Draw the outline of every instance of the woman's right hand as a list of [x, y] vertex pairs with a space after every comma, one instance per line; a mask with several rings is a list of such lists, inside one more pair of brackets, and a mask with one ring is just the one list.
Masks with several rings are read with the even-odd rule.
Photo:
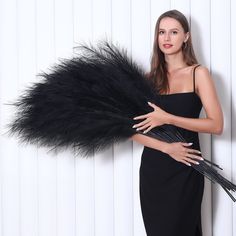
[[167, 143], [163, 151], [164, 152], [169, 155], [174, 159], [179, 162], [181, 162], [189, 166], [191, 166], [191, 163], [195, 164], [199, 164], [198, 160], [205, 160], [201, 157], [202, 156], [196, 155], [202, 153], [198, 150], [197, 150], [189, 148], [192, 144], [192, 143], [175, 142], [173, 143]]

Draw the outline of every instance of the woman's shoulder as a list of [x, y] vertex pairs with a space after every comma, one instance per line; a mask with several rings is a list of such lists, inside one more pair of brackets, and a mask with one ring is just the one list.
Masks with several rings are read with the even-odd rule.
[[195, 73], [195, 82], [197, 89], [200, 86], [205, 86], [203, 85], [207, 83], [211, 83], [213, 82], [212, 79], [209, 69], [205, 66], [204, 65], [200, 65], [196, 68]]
[[199, 64], [194, 64], [190, 65], [186, 67], [182, 70], [183, 75], [185, 74], [189, 76], [194, 74], [193, 73], [197, 76], [198, 75], [202, 76], [206, 76], [210, 74], [208, 68], [203, 65]]
[[196, 68], [195, 73], [195, 85], [196, 91], [203, 90], [200, 88], [204, 88], [209, 87], [206, 85], [212, 85], [214, 83], [211, 76], [209, 69], [205, 66], [204, 65], [200, 65]]
[[209, 69], [205, 66], [200, 64], [196, 64], [192, 66], [194, 70], [195, 67], [195, 71], [196, 77], [202, 76], [201, 77], [203, 76], [204, 77], [208, 76], [207, 77], [210, 75]]

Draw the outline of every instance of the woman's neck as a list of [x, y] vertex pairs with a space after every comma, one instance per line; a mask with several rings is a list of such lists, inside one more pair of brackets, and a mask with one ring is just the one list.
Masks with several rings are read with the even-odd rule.
[[170, 73], [180, 69], [184, 68], [188, 66], [184, 61], [183, 58], [183, 56], [182, 52], [180, 53], [169, 55], [165, 55], [165, 60], [167, 64], [167, 69], [168, 73]]

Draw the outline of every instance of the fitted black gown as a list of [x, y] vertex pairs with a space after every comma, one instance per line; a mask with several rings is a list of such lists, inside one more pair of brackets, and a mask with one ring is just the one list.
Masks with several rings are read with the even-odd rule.
[[[175, 160], [168, 155], [160, 151], [146, 147], [145, 146], [141, 158], [140, 172], [140, 199], [142, 214], [147, 236], [202, 236], [201, 217], [201, 205], [204, 188], [204, 176], [198, 172], [193, 168]], [[161, 107], [168, 112], [178, 116], [193, 118], [198, 118], [202, 107], [201, 100], [195, 92], [195, 66], [193, 73], [193, 92], [180, 93], [165, 95], [159, 95], [161, 99]], [[181, 133], [187, 142], [194, 143], [189, 147], [200, 150], [198, 133], [184, 129], [178, 128]]]

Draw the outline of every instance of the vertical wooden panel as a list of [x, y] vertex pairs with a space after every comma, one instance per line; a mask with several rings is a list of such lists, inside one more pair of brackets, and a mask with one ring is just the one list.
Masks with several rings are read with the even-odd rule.
[[[212, 69], [212, 75], [219, 93], [225, 117], [225, 127], [224, 134], [219, 137], [213, 134], [213, 160], [221, 165], [224, 169], [223, 174], [236, 183], [235, 138], [235, 101], [234, 91], [236, 87], [234, 66], [236, 53], [234, 44], [235, 38], [234, 23], [236, 4], [231, 0], [231, 19], [230, 15], [230, 1], [214, 1], [210, 6], [210, 1], [191, 1], [171, 0], [167, 1], [141, 0], [120, 1], [116, 0], [91, 0], [87, 1], [77, 0], [42, 0], [38, 1], [16, 0], [1, 0], [0, 5], [0, 102], [0, 116], [1, 134], [5, 131], [5, 126], [12, 114], [12, 108], [3, 104], [17, 97], [17, 91], [22, 91], [29, 82], [41, 80], [34, 74], [54, 64], [58, 57], [66, 57], [71, 55], [73, 45], [76, 46], [78, 42], [95, 42], [99, 39], [109, 38], [127, 48], [135, 60], [141, 63], [148, 71], [153, 41], [154, 27], [158, 16], [166, 10], [174, 8], [183, 12], [191, 21], [195, 50], [200, 62]], [[143, 147], [139, 144], [128, 141], [88, 159], [75, 158], [71, 150], [55, 154], [48, 153], [48, 149], [41, 148], [37, 150], [34, 146], [18, 147], [16, 140], [1, 135], [0, 152], [0, 236], [35, 235], [49, 236], [58, 235], [126, 235], [145, 236], [145, 232], [140, 208], [139, 189], [139, 172], [140, 160]], [[203, 228], [206, 235], [231, 235], [236, 235], [235, 220], [236, 209], [231, 200], [220, 187], [213, 185], [213, 230], [211, 230], [211, 201], [210, 182], [205, 179], [206, 185], [203, 204]], [[209, 134], [200, 136], [202, 150], [209, 160], [211, 155]], [[211, 7], [211, 19], [209, 12]], [[210, 25], [212, 30], [210, 35]]]
[[188, 20], [190, 16], [190, 7], [191, 1], [177, 0], [170, 0], [170, 8], [173, 9], [179, 10], [181, 12], [187, 17]]
[[[2, 200], [2, 176], [3, 178], [2, 171], [2, 165], [0, 167], [0, 236], [3, 236], [3, 215]], [[0, 158], [0, 164], [2, 164], [1, 160]]]
[[[231, 146], [232, 150], [231, 157], [231, 163], [232, 182], [236, 184], [236, 123], [235, 125], [236, 117], [236, 97], [235, 93], [236, 89], [236, 47], [235, 43], [236, 41], [236, 23], [235, 25], [236, 19], [236, 13], [235, 15], [236, 7], [236, 3], [235, 1], [231, 1], [231, 10], [230, 14], [231, 18], [231, 25], [230, 23], [231, 29], [231, 126], [232, 124], [231, 131], [232, 135], [231, 140]], [[231, 217], [232, 223], [232, 230], [233, 236], [236, 236], [236, 204], [232, 202], [232, 219]], [[235, 198], [236, 198], [236, 194], [234, 193]]]
[[131, 21], [131, 0], [126, 1], [124, 0], [119, 0], [121, 1], [116, 0], [112, 0], [112, 11], [111, 13], [112, 17], [111, 24], [112, 22], [111, 29], [111, 36], [113, 40], [114, 43], [117, 43], [124, 47], [130, 52], [131, 48], [131, 26], [132, 28]]
[[54, 0], [54, 5], [55, 17], [54, 21], [55, 33], [55, 58], [57, 59], [61, 57], [67, 58], [72, 56], [74, 39], [74, 35], [73, 14], [74, 14], [73, 9], [73, 0], [65, 1], [67, 0]]
[[57, 168], [57, 236], [75, 235], [76, 223], [75, 213], [76, 208], [75, 195], [75, 160], [73, 154], [68, 151], [64, 151], [57, 155], [57, 159], [58, 163]]
[[[37, 180], [37, 148], [31, 145], [23, 146], [22, 147], [19, 142], [19, 152], [18, 156], [20, 164], [20, 207], [21, 211], [20, 218], [20, 234], [27, 236], [32, 236], [37, 234], [38, 228], [38, 217], [37, 212], [38, 210], [37, 205], [38, 201]], [[33, 81], [35, 79], [36, 67], [36, 32], [35, 25], [36, 21], [35, 8], [35, 1], [18, 0], [18, 20], [17, 18], [18, 26], [18, 41], [19, 63], [18, 61], [19, 68], [18, 72], [19, 82], [19, 94], [21, 94], [26, 87], [26, 85]], [[12, 83], [14, 83], [14, 78], [12, 78]], [[27, 4], [27, 8], [25, 7]]]
[[[76, 177], [75, 175], [76, 186], [76, 235], [95, 235], [95, 224], [94, 226], [95, 218], [95, 189], [94, 166], [94, 160], [93, 156], [86, 159], [81, 158], [80, 156], [76, 156]], [[92, 38], [93, 34], [92, 30], [93, 28], [93, 10], [92, 0], [88, 1], [78, 0], [74, 0], [74, 40], [75, 46], [82, 42], [87, 43], [92, 42]]]
[[112, 7], [112, 3], [111, 0], [93, 0], [92, 10], [93, 20], [93, 39], [96, 43], [97, 40], [106, 39], [108, 39], [108, 41], [111, 37], [111, 30], [112, 24], [111, 20], [112, 20], [111, 16], [112, 12], [111, 11]]
[[[57, 159], [53, 152], [48, 155], [48, 148], [38, 148], [38, 199], [39, 230], [38, 234], [41, 236], [56, 236], [57, 232]], [[37, 71], [47, 70], [47, 68], [53, 65], [55, 61], [55, 40], [54, 1], [52, 0], [38, 0], [36, 5], [37, 13], [36, 23], [37, 33]], [[41, 80], [37, 76], [36, 81]]]
[[151, 1], [150, 12], [151, 16], [150, 17], [150, 49], [151, 51], [153, 47], [154, 39], [155, 28], [157, 20], [161, 14], [169, 10], [170, 10], [171, 4], [170, 0], [164, 1], [159, 0], [157, 1], [153, 0], [149, 0]]
[[113, 197], [114, 199], [113, 192], [113, 167], [112, 169], [113, 161], [113, 152], [111, 148], [99, 154], [95, 154], [95, 230], [96, 234], [100, 236], [104, 235], [105, 236], [114, 235], [114, 202]]
[[80, 42], [86, 42], [84, 43], [91, 41], [93, 36], [93, 0], [89, 0], [85, 2], [86, 1], [80, 0], [74, 0], [74, 11], [73, 15], [74, 19], [74, 38], [75, 44], [79, 43]]
[[[231, 146], [230, 142], [231, 138], [231, 126], [230, 97], [230, 25], [230, 1], [223, 2], [218, 0], [211, 4], [211, 65], [216, 84], [217, 89], [223, 109], [225, 122], [224, 133], [219, 137], [213, 134], [213, 146], [212, 144], [213, 161], [219, 164], [224, 169], [223, 173], [225, 177], [231, 179]], [[213, 189], [213, 236], [224, 235], [232, 235], [232, 215], [231, 200], [220, 186], [214, 184]], [[222, 217], [224, 217], [224, 221], [222, 221]]]
[[0, 3], [0, 13], [1, 17], [0, 28], [0, 70], [1, 76], [0, 87], [1, 105], [0, 103], [1, 126], [1, 135], [0, 139], [1, 143], [1, 166], [3, 166], [2, 171], [2, 208], [2, 234], [5, 236], [20, 235], [20, 203], [19, 180], [20, 176], [19, 167], [18, 151], [17, 144], [15, 139], [10, 139], [5, 135], [4, 135], [7, 130], [5, 126], [10, 121], [13, 110], [13, 107], [4, 104], [12, 101], [12, 99], [16, 97], [18, 85], [18, 62], [17, 13], [17, 4], [15, 0], [11, 0], [7, 1], [3, 0]]
[[[101, 153], [95, 155], [95, 231], [98, 236], [110, 236], [114, 235], [114, 198], [113, 185], [114, 181], [113, 172], [113, 148], [110, 148], [105, 151]], [[93, 38], [94, 42], [105, 38], [109, 40], [111, 37], [111, 0], [93, 0]]]
[[[132, 144], [129, 140], [127, 142], [119, 144], [114, 145], [114, 208], [114, 235], [118, 235], [127, 236], [133, 235], [133, 177], [132, 148]], [[111, 36], [114, 44], [117, 44], [121, 47], [123, 47], [128, 50], [130, 56], [131, 44], [131, 7], [130, 9], [131, 2], [126, 0], [112, 0], [112, 32]]]
[[75, 219], [76, 223], [76, 235], [95, 235], [95, 227], [94, 223], [95, 217], [95, 196], [94, 191], [95, 193], [94, 178], [94, 169], [93, 158], [91, 157], [88, 159], [81, 159], [81, 157], [76, 157], [76, 177], [75, 175], [76, 181], [76, 215]]
[[133, 235], [133, 205], [133, 180], [132, 157], [132, 146], [130, 141], [119, 145], [114, 145], [114, 235], [119, 235], [126, 236]]
[[[210, 1], [203, 0], [199, 1], [191, 1], [191, 13], [190, 18], [192, 39], [195, 52], [200, 64], [209, 68], [210, 69], [211, 35], [210, 34]], [[203, 235], [212, 235], [212, 215], [211, 217], [212, 210], [211, 203], [212, 205], [211, 198], [211, 182], [205, 177], [205, 185], [202, 206], [202, 219]], [[211, 160], [211, 135], [209, 134], [199, 133], [201, 149], [203, 156], [209, 160]], [[203, 109], [199, 117], [205, 117], [205, 113]]]
[[[75, 205], [75, 161], [74, 156], [72, 150], [67, 150], [57, 154], [57, 215], [57, 236], [75, 235], [76, 224], [75, 219]], [[67, 57], [67, 58], [72, 56], [73, 48], [73, 4], [72, 0], [56, 0], [54, 5], [55, 13], [55, 52], [56, 58]]]
[[134, 231], [134, 236], [144, 236], [146, 235], [144, 225], [142, 216], [140, 203], [139, 186], [139, 170], [141, 158], [141, 155], [143, 150], [143, 146], [135, 142], [133, 142], [133, 198], [134, 212], [133, 216], [134, 228], [133, 233]]
[[[2, 187], [3, 171], [2, 162], [0, 157], [0, 236], [4, 235], [3, 234], [3, 209], [2, 204], [3, 206], [2, 201], [3, 190]], [[0, 150], [0, 155], [1, 153], [1, 149]], [[1, 144], [0, 147], [1, 148]]]
[[138, 0], [133, 0], [131, 4], [132, 8], [131, 16], [132, 18], [132, 25], [131, 30], [132, 28], [132, 57], [146, 69], [146, 70], [149, 69], [150, 59], [150, 28], [151, 6], [151, 2], [150, 1]]
[[[151, 35], [150, 29], [151, 5], [151, 1], [139, 0], [131, 1], [131, 6], [132, 28], [131, 26], [132, 34], [132, 57], [141, 65], [147, 70], [149, 69], [150, 60], [150, 33]], [[134, 199], [133, 197], [134, 205], [134, 236], [141, 236], [146, 235], [145, 231], [141, 212], [139, 190], [139, 170], [141, 158], [141, 154], [144, 146], [134, 143], [133, 146], [133, 189]]]

